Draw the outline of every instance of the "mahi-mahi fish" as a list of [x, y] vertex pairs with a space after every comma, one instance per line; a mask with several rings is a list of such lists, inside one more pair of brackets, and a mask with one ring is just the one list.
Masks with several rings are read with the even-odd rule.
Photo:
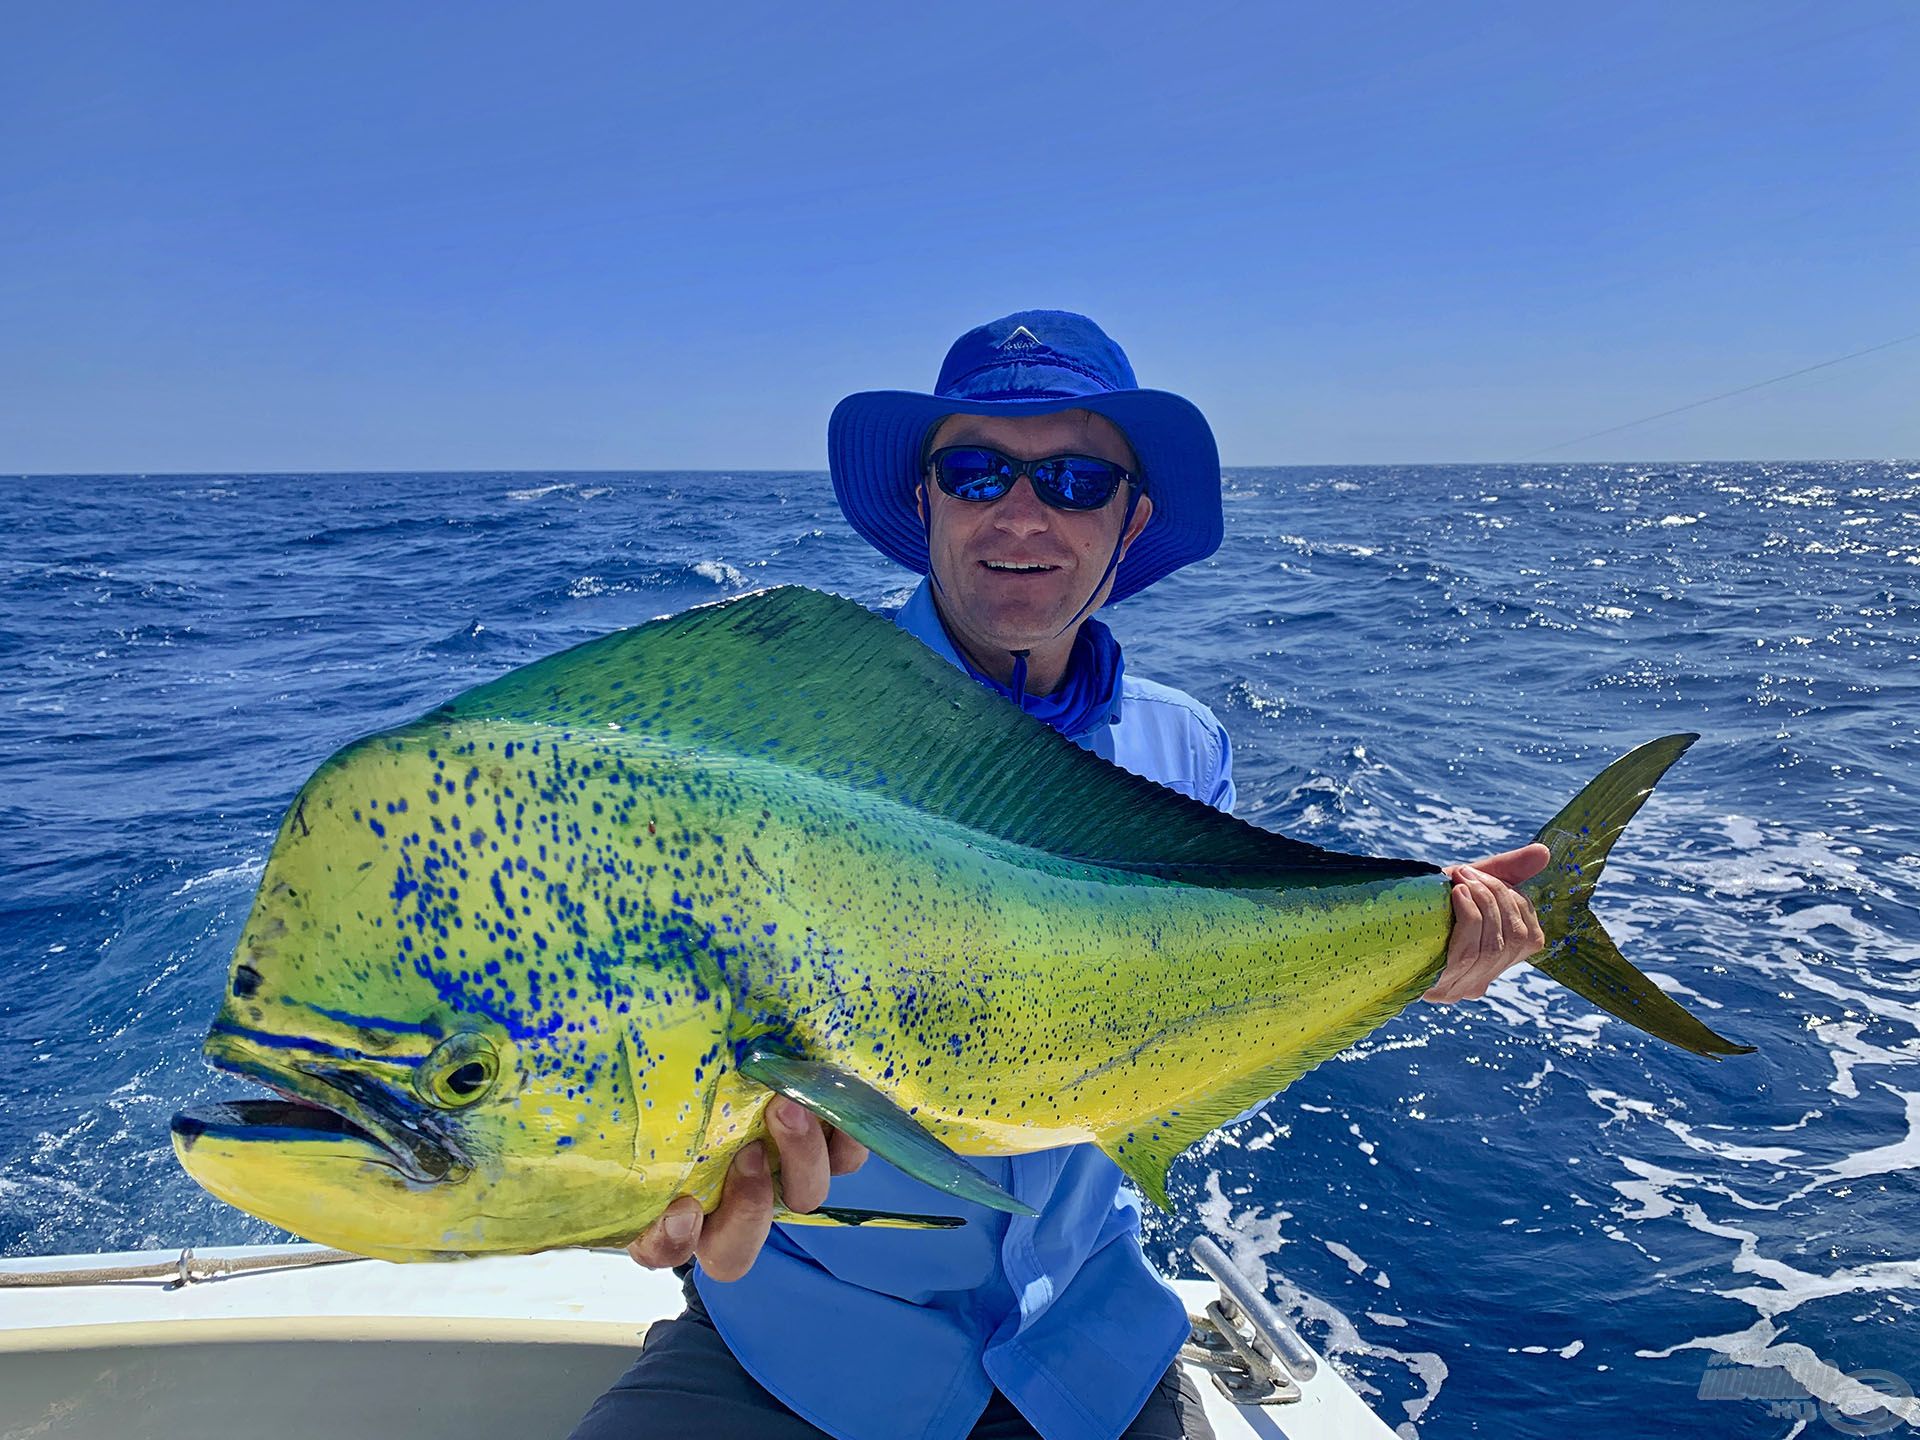
[[[1428, 863], [1333, 853], [1241, 822], [1091, 755], [992, 695], [890, 623], [852, 602], [794, 586], [717, 604], [592, 640], [469, 691], [415, 722], [354, 742], [325, 762], [293, 800], [265, 867], [204, 1052], [212, 1064], [280, 1094], [188, 1109], [172, 1123], [179, 1160], [215, 1196], [327, 1245], [400, 1261], [626, 1242], [682, 1193], [713, 1207], [734, 1153], [762, 1134], [765, 1103], [787, 1093], [934, 1189], [1007, 1211], [1026, 1209], [964, 1158], [1094, 1142], [1162, 1207], [1168, 1164], [1195, 1141], [1398, 1014], [1442, 969], [1452, 921], [1448, 878]], [[1695, 736], [1652, 740], [1614, 762], [1539, 834], [1553, 860], [1525, 889], [1547, 938], [1538, 968], [1620, 1018], [1702, 1055], [1739, 1053], [1621, 958], [1587, 905], [1610, 847], [1660, 776]], [[941, 1226], [952, 1218], [830, 1209], [792, 1221]]]

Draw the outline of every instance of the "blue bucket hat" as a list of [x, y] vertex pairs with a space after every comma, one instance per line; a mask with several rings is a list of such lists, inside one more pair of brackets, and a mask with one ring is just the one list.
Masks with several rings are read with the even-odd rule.
[[1208, 422], [1191, 402], [1168, 392], [1139, 388], [1126, 354], [1092, 320], [1071, 312], [1037, 310], [1014, 313], [967, 332], [950, 348], [932, 394], [877, 390], [850, 395], [834, 409], [827, 428], [830, 469], [837, 501], [851, 526], [887, 557], [923, 575], [929, 568], [926, 534], [915, 502], [928, 434], [947, 415], [1028, 416], [1081, 408], [1108, 418], [1126, 434], [1153, 505], [1150, 521], [1118, 567], [1109, 603], [1120, 601], [1217, 548], [1223, 531], [1218, 452]]

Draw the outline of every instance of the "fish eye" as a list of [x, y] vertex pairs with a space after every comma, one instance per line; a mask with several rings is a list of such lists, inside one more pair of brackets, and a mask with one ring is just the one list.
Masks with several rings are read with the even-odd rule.
[[499, 1062], [493, 1047], [485, 1037], [471, 1032], [463, 1032], [447, 1038], [430, 1053], [416, 1071], [415, 1089], [428, 1103], [443, 1109], [461, 1108], [477, 1101], [489, 1090], [498, 1074]]

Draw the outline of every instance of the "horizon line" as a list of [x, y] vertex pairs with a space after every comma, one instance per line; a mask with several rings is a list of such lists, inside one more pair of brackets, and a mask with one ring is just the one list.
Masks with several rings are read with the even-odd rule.
[[[782, 474], [829, 476], [826, 467], [762, 466], [643, 468], [530, 467], [329, 469], [323, 468], [110, 470], [0, 471], [0, 477], [9, 480], [62, 479], [128, 479], [247, 478], [523, 475], [614, 476]], [[1579, 465], [1612, 466], [1683, 466], [1757, 464], [1920, 464], [1920, 456], [1893, 456], [1743, 456], [1528, 460], [1304, 461], [1269, 463], [1221, 462], [1222, 472], [1250, 470], [1445, 468], [1499, 467], [1513, 469], [1551, 469]]]

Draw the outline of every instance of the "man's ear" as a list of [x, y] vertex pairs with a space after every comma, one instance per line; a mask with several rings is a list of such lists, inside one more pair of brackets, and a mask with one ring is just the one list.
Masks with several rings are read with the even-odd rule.
[[927, 495], [924, 481], [915, 486], [916, 512], [924, 528], [928, 522]]
[[1130, 524], [1120, 547], [1120, 558], [1124, 558], [1127, 550], [1143, 531], [1151, 516], [1153, 507], [1150, 496], [1142, 495], [1138, 501]]

